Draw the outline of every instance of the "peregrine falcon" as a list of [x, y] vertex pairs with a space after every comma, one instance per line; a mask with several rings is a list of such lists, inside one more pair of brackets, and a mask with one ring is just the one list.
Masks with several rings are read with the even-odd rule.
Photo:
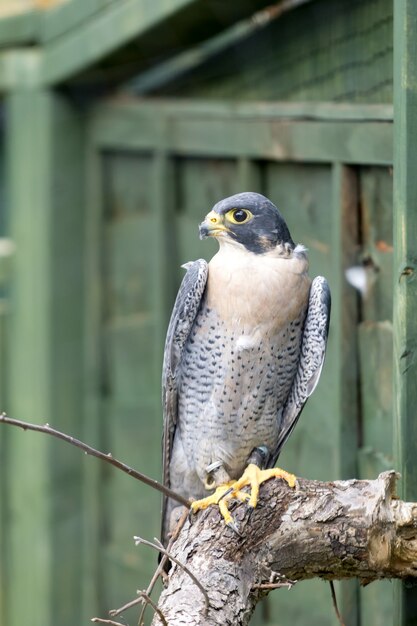
[[[256, 506], [260, 483], [273, 476], [281, 476], [292, 486], [296, 483], [294, 476], [274, 467], [282, 448], [295, 426], [305, 403], [316, 387], [324, 361], [330, 313], [330, 293], [327, 281], [323, 277], [309, 278], [306, 247], [294, 244], [284, 219], [274, 204], [263, 195], [246, 192], [229, 197], [215, 204], [200, 226], [200, 238], [216, 237], [220, 249], [208, 264], [202, 259], [186, 264], [187, 271], [179, 290], [168, 329], [164, 356], [163, 377], [164, 432], [163, 437], [163, 478], [165, 485], [193, 501], [192, 509], [197, 510], [213, 503], [218, 504], [226, 522], [236, 529], [227, 505], [231, 498], [247, 500], [250, 507]], [[166, 498], [163, 504], [162, 535], [165, 542], [178, 516], [178, 504]], [[251, 486], [251, 494], [240, 491], [246, 484]]]

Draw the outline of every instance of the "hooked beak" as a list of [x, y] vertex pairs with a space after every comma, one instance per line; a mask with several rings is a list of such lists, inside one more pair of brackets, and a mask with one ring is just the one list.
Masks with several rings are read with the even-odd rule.
[[210, 236], [214, 237], [221, 236], [227, 233], [228, 231], [227, 227], [223, 224], [223, 217], [214, 211], [211, 211], [205, 218], [203, 222], [199, 226], [200, 240]]

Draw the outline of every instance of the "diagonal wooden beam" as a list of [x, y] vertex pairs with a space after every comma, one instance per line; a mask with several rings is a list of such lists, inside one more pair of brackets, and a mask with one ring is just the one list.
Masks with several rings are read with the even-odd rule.
[[[220, 2], [214, 0], [120, 0], [109, 2], [99, 9], [94, 0], [90, 0], [82, 7], [79, 0], [74, 0], [73, 7], [63, 5], [41, 15], [33, 15], [24, 20], [22, 35], [15, 41], [11, 38], [10, 29], [3, 28], [0, 19], [0, 45], [3, 30], [6, 44], [16, 43], [23, 44], [34, 43], [38, 44], [39, 67], [36, 75], [40, 85], [49, 86], [82, 77], [83, 81], [96, 84], [122, 81], [155, 64], [189, 48], [225, 30], [240, 20], [248, 17], [270, 4], [270, 0], [241, 0], [237, 2]], [[19, 57], [19, 52], [7, 50], [0, 57], [0, 89], [10, 88], [12, 63], [16, 63], [16, 58], [26, 60], [26, 56]], [[59, 27], [66, 19], [71, 26], [67, 28]], [[101, 64], [105, 64], [105, 73], [101, 72]]]

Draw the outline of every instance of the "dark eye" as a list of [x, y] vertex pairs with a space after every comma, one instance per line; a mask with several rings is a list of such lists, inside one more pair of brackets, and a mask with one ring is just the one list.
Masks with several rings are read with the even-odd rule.
[[226, 215], [227, 219], [231, 222], [235, 224], [242, 224], [248, 221], [252, 217], [252, 213], [245, 209], [233, 209], [228, 211]]
[[244, 222], [247, 218], [248, 216], [246, 211], [241, 209], [237, 209], [239, 210], [235, 210], [233, 214], [233, 217], [236, 222], [240, 223]]

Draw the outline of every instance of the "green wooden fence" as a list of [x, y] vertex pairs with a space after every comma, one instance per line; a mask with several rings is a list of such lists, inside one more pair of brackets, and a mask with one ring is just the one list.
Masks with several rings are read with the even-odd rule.
[[[92, 196], [95, 200], [93, 238], [97, 245], [90, 283], [102, 285], [100, 310], [106, 312], [100, 320], [95, 313], [89, 332], [107, 355], [103, 362], [94, 355], [91, 362], [97, 366], [96, 389], [105, 389], [105, 405], [95, 419], [107, 421], [111, 440], [134, 460], [138, 444], [132, 437], [132, 429], [159, 438], [159, 363], [168, 309], [181, 276], [180, 265], [188, 260], [214, 253], [197, 238], [197, 224], [218, 198], [246, 189], [256, 189], [274, 199], [284, 212], [294, 237], [309, 247], [312, 274], [326, 274], [333, 292], [333, 313], [328, 357], [323, 378], [282, 458], [283, 465], [297, 473], [320, 479], [361, 475], [367, 477], [392, 464], [390, 384], [383, 397], [360, 392], [373, 384], [371, 359], [378, 359], [378, 350], [388, 355], [392, 334], [390, 294], [392, 278], [392, 238], [389, 219], [392, 214], [392, 107], [362, 107], [360, 122], [357, 108], [324, 105], [308, 113], [277, 105], [240, 105], [168, 102], [108, 104], [92, 113], [90, 136]], [[287, 596], [275, 597], [269, 624], [304, 623], [307, 605], [313, 622], [333, 623], [327, 587], [322, 582], [304, 584]], [[106, 596], [117, 592], [116, 578], [126, 587], [130, 573], [119, 546], [124, 536], [133, 534], [136, 517], [127, 520], [119, 514], [128, 494], [115, 486], [124, 479], [111, 475], [107, 508], [115, 511], [110, 521], [108, 554], [102, 571], [115, 573], [109, 578]], [[370, 258], [379, 271], [369, 267], [371, 287], [363, 303], [344, 277], [344, 269]], [[375, 585], [363, 609], [365, 619], [371, 602], [374, 623], [382, 623], [392, 609], [385, 584]], [[351, 584], [343, 592], [345, 614], [349, 624], [356, 623], [358, 607]], [[155, 456], [143, 456], [144, 466], [156, 469]], [[391, 377], [391, 360], [380, 376]], [[137, 554], [134, 571], [141, 571], [141, 557]], [[142, 511], [142, 526], [150, 531], [154, 518], [149, 527]], [[358, 385], [360, 362], [364, 372]]]

